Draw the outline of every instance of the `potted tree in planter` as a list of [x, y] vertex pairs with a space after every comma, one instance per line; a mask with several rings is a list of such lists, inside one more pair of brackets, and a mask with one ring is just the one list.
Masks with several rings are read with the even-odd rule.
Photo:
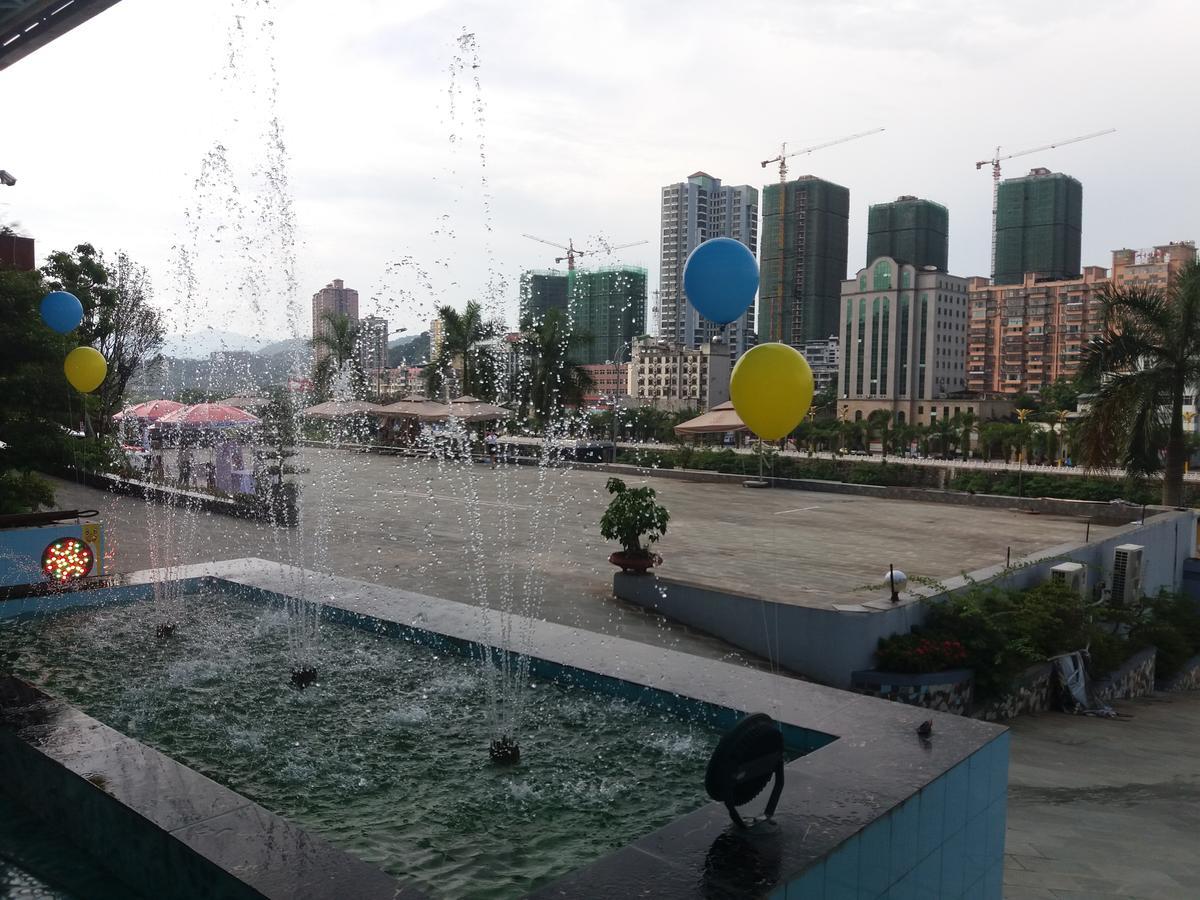
[[[629, 488], [620, 478], [610, 478], [607, 483], [607, 491], [614, 496], [601, 519], [600, 530], [604, 539], [619, 541], [621, 550], [610, 555], [609, 561], [628, 573], [644, 573], [651, 567], [662, 562], [661, 557], [650, 550], [649, 545], [659, 540], [666, 531], [669, 515], [667, 509], [655, 500], [655, 490], [649, 487]], [[643, 547], [643, 537], [647, 543]]]

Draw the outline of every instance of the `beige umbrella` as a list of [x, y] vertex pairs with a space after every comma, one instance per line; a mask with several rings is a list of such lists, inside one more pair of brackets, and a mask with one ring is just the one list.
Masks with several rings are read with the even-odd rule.
[[374, 414], [387, 418], [399, 418], [410, 417], [428, 420], [445, 419], [448, 413], [448, 407], [444, 404], [433, 401], [420, 394], [413, 394], [400, 400], [377, 409]]
[[508, 409], [477, 399], [467, 394], [451, 400], [447, 417], [453, 417], [466, 422], [477, 422], [505, 418], [512, 414]]
[[234, 396], [218, 401], [222, 404], [230, 406], [254, 413], [256, 413], [268, 406], [270, 401], [264, 398], [248, 396]]
[[732, 401], [728, 401], [712, 408], [704, 414], [675, 426], [674, 433], [681, 435], [732, 432], [748, 430], [746, 425], [742, 421], [734, 408]]
[[356, 415], [371, 414], [378, 414], [382, 408], [376, 404], [359, 400], [335, 400], [322, 403], [302, 410], [302, 415], [311, 418], [333, 420]]

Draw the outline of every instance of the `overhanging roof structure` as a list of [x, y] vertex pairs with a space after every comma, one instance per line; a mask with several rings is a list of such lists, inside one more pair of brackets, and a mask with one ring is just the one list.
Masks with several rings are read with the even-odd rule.
[[0, 0], [0, 71], [9, 66], [107, 8], [115, 4], [119, 0]]

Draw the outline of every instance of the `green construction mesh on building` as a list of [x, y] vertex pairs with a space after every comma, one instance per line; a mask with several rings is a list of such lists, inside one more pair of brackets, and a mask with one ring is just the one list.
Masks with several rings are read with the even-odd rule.
[[1075, 178], [1059, 173], [1047, 173], [1006, 180], [999, 185], [996, 224], [996, 256], [993, 277], [994, 284], [1020, 284], [1029, 272], [1055, 280], [1077, 277], [1080, 273], [1081, 250], [1082, 186]]
[[924, 199], [904, 198], [893, 202], [873, 205], [869, 208], [866, 265], [883, 255], [922, 268], [929, 266], [946, 272], [948, 264], [948, 211], [944, 206]]
[[778, 341], [796, 346], [811, 340], [820, 340], [837, 333], [841, 282], [845, 277], [847, 260], [849, 196], [847, 188], [813, 177], [805, 177], [781, 185], [777, 183], [765, 186], [762, 201], [763, 225], [760, 241], [759, 337], [763, 341]]
[[569, 304], [568, 300], [569, 280], [568, 273], [557, 270], [525, 270], [520, 276], [520, 319], [522, 324], [527, 321], [540, 322], [550, 309], [557, 309], [567, 316]]
[[571, 313], [574, 330], [589, 335], [590, 343], [576, 353], [576, 361], [583, 364], [599, 364], [607, 362], [628, 362], [631, 342], [646, 331], [647, 270], [641, 267], [615, 266], [589, 270], [576, 270], [573, 281], [571, 304]]

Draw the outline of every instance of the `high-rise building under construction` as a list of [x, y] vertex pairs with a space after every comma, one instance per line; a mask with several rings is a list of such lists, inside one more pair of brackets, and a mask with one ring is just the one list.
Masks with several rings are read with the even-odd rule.
[[942, 205], [906, 194], [893, 202], [872, 205], [869, 209], [866, 266], [881, 257], [889, 257], [901, 263], [908, 263], [919, 271], [930, 267], [942, 272], [948, 271], [948, 210]]
[[633, 341], [646, 333], [647, 272], [645, 268], [630, 266], [610, 266], [592, 270], [580, 269], [575, 271], [571, 286], [570, 317], [574, 331], [587, 336], [588, 342], [573, 354], [577, 362], [584, 364], [620, 363], [629, 361]]
[[1079, 181], [1063, 173], [1052, 173], [1046, 168], [1034, 168], [1027, 176], [1005, 180], [998, 186], [993, 284], [1022, 284], [1028, 272], [1046, 280], [1067, 280], [1081, 275], [1081, 241], [1082, 187]]
[[568, 293], [569, 277], [567, 272], [556, 270], [526, 270], [521, 273], [519, 285], [519, 307], [521, 324], [529, 320], [536, 323], [541, 321], [550, 309], [559, 309], [565, 317], [568, 313]]
[[847, 263], [849, 189], [810, 175], [792, 181], [767, 185], [762, 195], [763, 224], [760, 247], [760, 282], [757, 330], [762, 341], [779, 341], [799, 348], [807, 341], [821, 340], [837, 333], [841, 283], [845, 276]]

